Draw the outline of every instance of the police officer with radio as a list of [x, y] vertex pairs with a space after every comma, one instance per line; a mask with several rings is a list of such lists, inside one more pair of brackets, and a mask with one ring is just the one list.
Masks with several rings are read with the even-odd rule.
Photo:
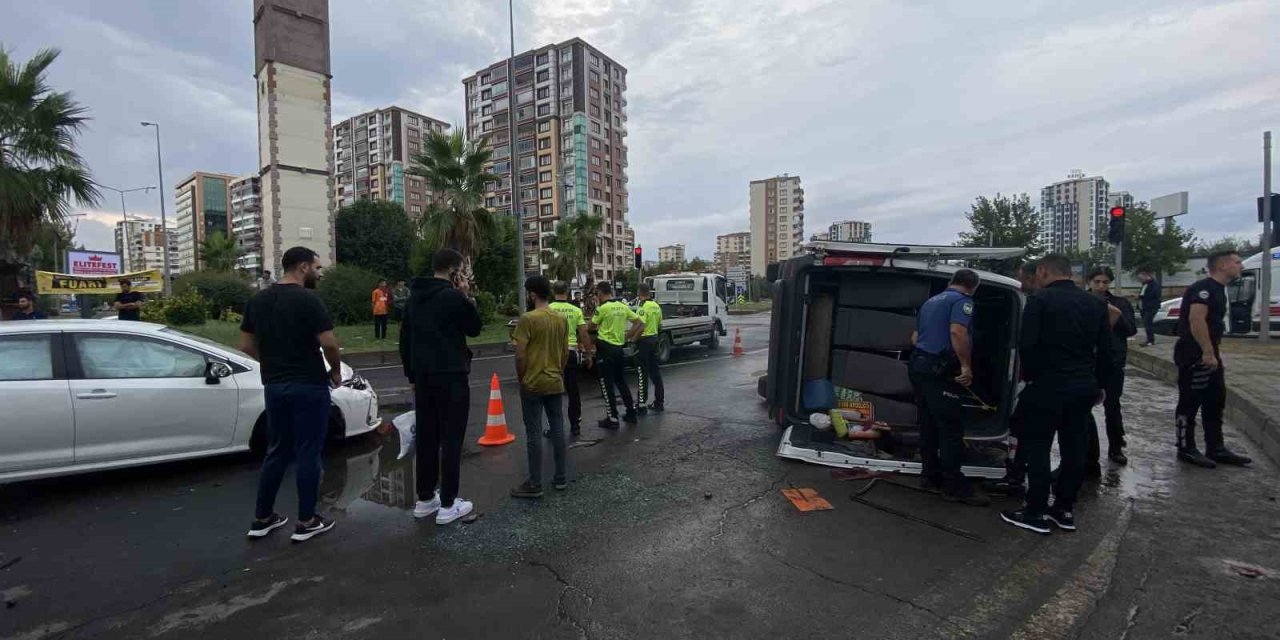
[[991, 500], [964, 479], [961, 469], [964, 450], [961, 416], [961, 400], [953, 385], [968, 386], [973, 380], [970, 331], [974, 309], [972, 296], [980, 282], [977, 273], [968, 269], [960, 269], [954, 274], [947, 289], [924, 303], [918, 312], [915, 348], [910, 359], [908, 372], [915, 391], [921, 424], [920, 449], [923, 467], [922, 482], [926, 488], [942, 489], [944, 499], [973, 506], [987, 506]]

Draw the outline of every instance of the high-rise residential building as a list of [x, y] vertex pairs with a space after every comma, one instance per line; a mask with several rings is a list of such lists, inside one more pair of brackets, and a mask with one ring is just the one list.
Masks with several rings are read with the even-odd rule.
[[258, 145], [264, 231], [262, 235], [263, 267], [278, 273], [284, 251], [294, 246], [305, 246], [317, 252], [323, 264], [332, 265], [336, 257], [334, 238], [334, 202], [331, 115], [331, 86], [328, 0], [253, 0], [253, 10], [258, 121]]
[[816, 233], [812, 235], [810, 239], [814, 242], [827, 241], [831, 241], [831, 234], [828, 230], [827, 232]]
[[685, 260], [685, 246], [682, 244], [675, 244], [673, 245], [659, 247], [658, 254], [660, 263], [672, 263], [683, 264]]
[[[136, 272], [162, 268], [164, 261], [164, 244], [166, 237], [158, 221], [145, 218], [129, 218], [127, 222], [121, 221], [116, 223], [114, 232], [116, 252], [120, 254], [123, 272]], [[174, 234], [170, 234], [171, 240]]]
[[871, 222], [849, 220], [832, 223], [827, 232], [828, 240], [836, 242], [849, 242], [864, 243], [871, 242]]
[[259, 176], [251, 175], [235, 179], [229, 184], [231, 227], [231, 233], [238, 246], [240, 253], [237, 259], [237, 269], [257, 276], [263, 268], [262, 255], [263, 241], [263, 222], [261, 202], [261, 182]]
[[[526, 272], [542, 270], [542, 256], [559, 221], [588, 213], [603, 218], [599, 256], [593, 269], [596, 279], [612, 280], [616, 273], [631, 266], [634, 237], [628, 226], [626, 69], [587, 42], [576, 38], [523, 53], [514, 58], [514, 80], [509, 77], [507, 60], [500, 61], [464, 79], [467, 135], [471, 139], [486, 139], [495, 154], [488, 170], [498, 178], [488, 185], [484, 205], [500, 214], [512, 214], [512, 139], [518, 161], [515, 210], [521, 213]], [[515, 108], [516, 136], [512, 136], [509, 125], [510, 109]]]
[[1112, 207], [1119, 206], [1127, 208], [1132, 208], [1135, 204], [1135, 198], [1127, 191], [1110, 191], [1108, 199], [1108, 206]]
[[714, 264], [717, 272], [727, 274], [729, 269], [737, 267], [751, 268], [751, 232], [736, 232], [717, 236]]
[[349, 206], [360, 198], [394, 201], [402, 205], [409, 216], [415, 219], [420, 218], [433, 198], [432, 193], [422, 177], [407, 174], [415, 157], [423, 151], [423, 140], [430, 131], [447, 132], [450, 126], [442, 121], [395, 106], [352, 116], [334, 125], [333, 147], [337, 198], [340, 206]]
[[175, 189], [175, 232], [178, 249], [178, 274], [201, 269], [200, 245], [215, 232], [220, 232], [227, 237], [231, 237], [229, 184], [237, 178], [231, 175], [195, 172], [178, 183]]
[[1101, 244], [1105, 238], [1103, 230], [1109, 205], [1109, 183], [1100, 176], [1086, 177], [1082, 172], [1072, 171], [1066, 180], [1044, 187], [1041, 192], [1041, 244], [1050, 252], [1060, 252], [1071, 250], [1086, 251]]
[[784, 175], [750, 182], [751, 266], [753, 274], [765, 274], [767, 265], [787, 260], [798, 254], [804, 237], [804, 194], [799, 176]]

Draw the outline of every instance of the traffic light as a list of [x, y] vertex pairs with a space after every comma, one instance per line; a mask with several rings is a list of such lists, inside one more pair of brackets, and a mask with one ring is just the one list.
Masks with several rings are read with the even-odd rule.
[[634, 268], [638, 270], [642, 268], [642, 247], [637, 245], [634, 249]]
[[1110, 207], [1109, 217], [1108, 236], [1108, 241], [1113, 244], [1119, 245], [1123, 243], [1125, 234], [1124, 231], [1126, 208], [1122, 206]]

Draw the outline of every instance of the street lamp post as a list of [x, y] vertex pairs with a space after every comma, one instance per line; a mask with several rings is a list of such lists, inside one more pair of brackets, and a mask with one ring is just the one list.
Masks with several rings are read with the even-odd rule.
[[170, 261], [169, 248], [170, 240], [166, 217], [163, 174], [162, 168], [160, 136], [160, 127], [158, 123], [144, 122], [139, 123], [144, 127], [154, 127], [155, 131], [159, 195], [160, 197], [162, 249], [163, 260], [162, 271], [162, 282], [164, 295], [170, 295]]
[[510, 54], [508, 65], [509, 73], [507, 90], [508, 94], [508, 118], [510, 154], [510, 192], [512, 212], [517, 228], [517, 280], [516, 287], [518, 298], [518, 308], [522, 313], [526, 307], [526, 295], [524, 284], [526, 270], [524, 244], [525, 231], [520, 203], [517, 197], [518, 191], [519, 160], [516, 110], [517, 109], [515, 67], [514, 22], [514, 0], [509, 0]]
[[151, 186], [128, 189], [120, 189], [100, 184], [98, 186], [105, 189], [117, 192], [120, 196], [121, 201], [123, 225], [121, 230], [122, 236], [121, 251], [122, 267], [127, 268], [132, 266], [128, 261], [128, 216], [126, 208], [124, 195], [131, 192], [144, 191], [148, 192], [156, 187]]

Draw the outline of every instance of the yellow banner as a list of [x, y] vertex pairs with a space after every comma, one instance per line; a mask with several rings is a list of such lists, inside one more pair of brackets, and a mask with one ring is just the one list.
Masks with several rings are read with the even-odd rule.
[[144, 293], [158, 293], [163, 291], [162, 276], [159, 269], [107, 276], [81, 276], [40, 271], [36, 272], [37, 294], [75, 294], [114, 295], [121, 292], [120, 281], [127, 280], [131, 281], [133, 291]]

